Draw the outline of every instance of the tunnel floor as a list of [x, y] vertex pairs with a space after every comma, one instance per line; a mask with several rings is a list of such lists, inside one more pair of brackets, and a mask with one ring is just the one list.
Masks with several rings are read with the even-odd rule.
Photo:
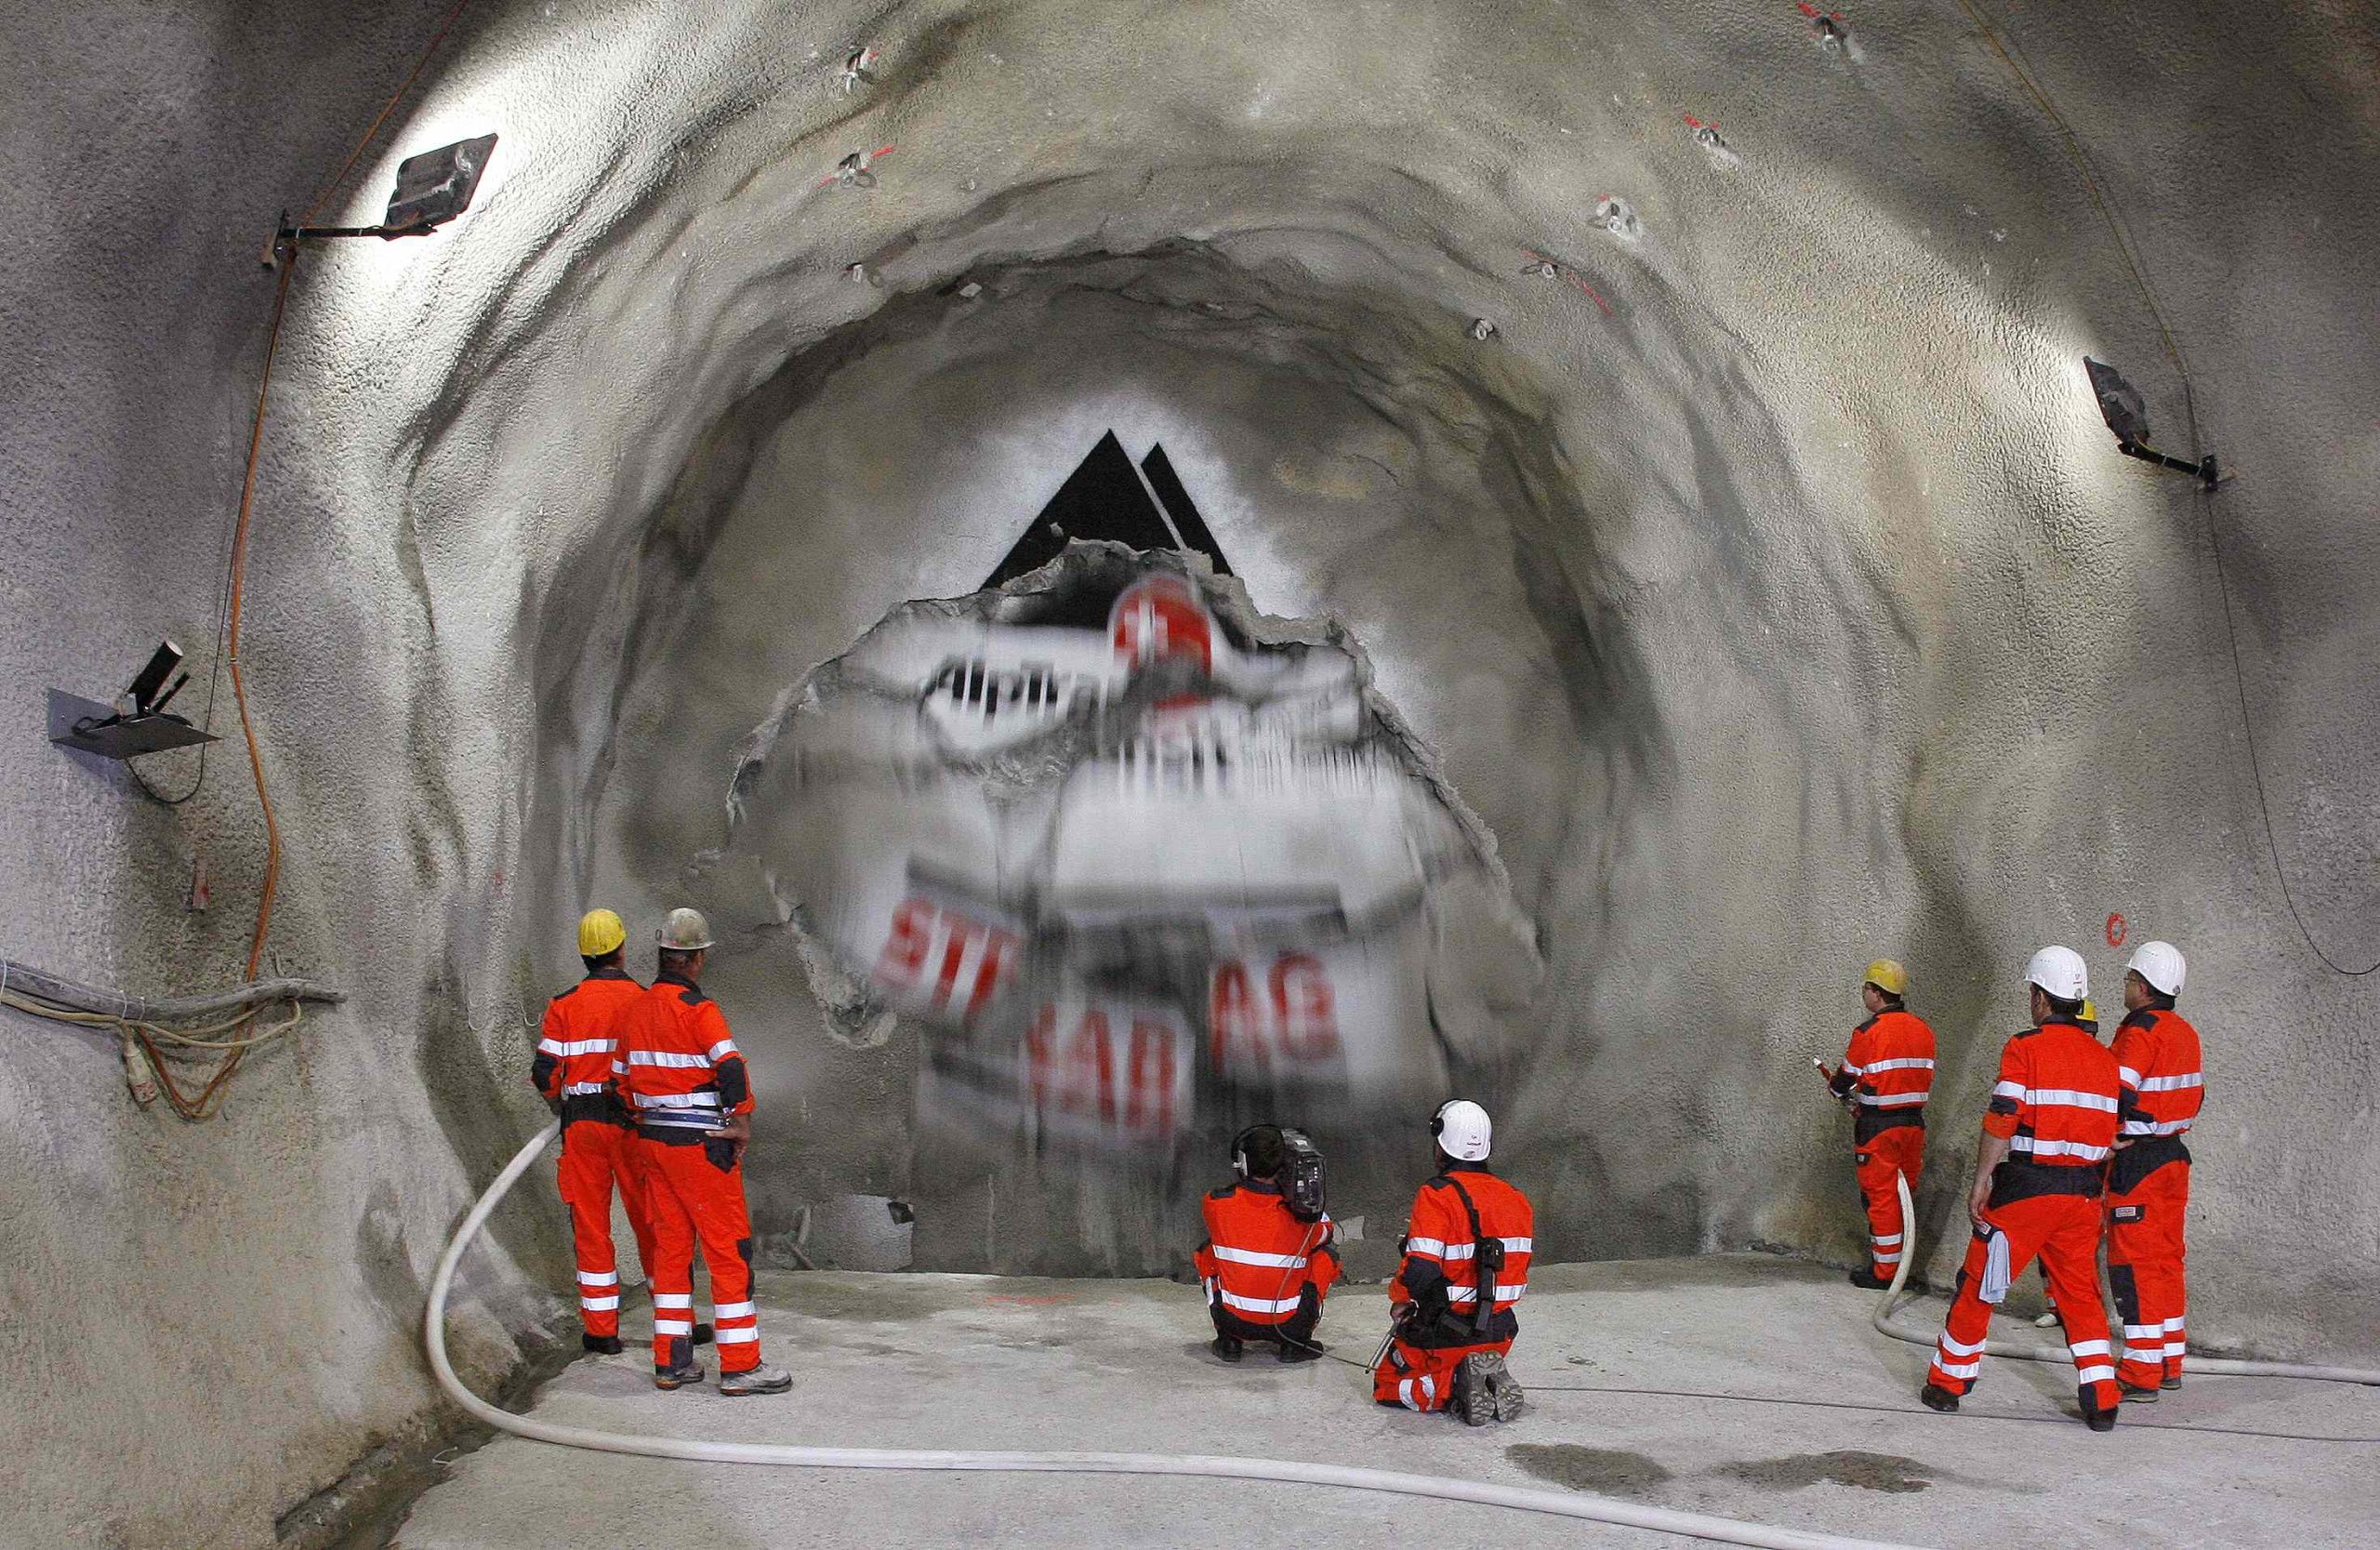
[[[643, 1353], [578, 1361], [535, 1397], [533, 1414], [564, 1424], [723, 1440], [841, 1445], [1258, 1454], [1583, 1490], [1777, 1525], [1940, 1547], [2110, 1543], [2176, 1547], [2367, 1545], [2380, 1505], [2371, 1447], [2240, 1436], [2240, 1430], [2380, 1437], [2380, 1390], [2280, 1380], [2200, 1377], [2101, 1437], [2071, 1419], [2070, 1374], [2036, 1364], [1993, 1360], [1961, 1414], [1937, 1417], [1915, 1404], [1926, 1351], [1874, 1333], [1869, 1296], [1806, 1265], [1750, 1254], [1537, 1268], [1512, 1365], [1534, 1400], [1520, 1422], [1482, 1430], [1374, 1406], [1361, 1373], [1332, 1362], [1286, 1368], [1253, 1351], [1236, 1368], [1212, 1358], [1197, 1291], [1158, 1280], [1052, 1280], [949, 1275], [763, 1274], [760, 1288], [764, 1352], [797, 1378], [790, 1397], [730, 1401], [708, 1387], [663, 1394], [650, 1387]], [[508, 1437], [456, 1459], [394, 1534], [403, 1550], [494, 1550], [494, 1546], [1130, 1545], [1679, 1544], [1672, 1536], [1490, 1508], [1350, 1491], [1230, 1481], [853, 1472], [672, 1463], [567, 1450]], [[1333, 1297], [1322, 1334], [1340, 1355], [1368, 1357], [1385, 1322], [1384, 1289], [1364, 1285]]]

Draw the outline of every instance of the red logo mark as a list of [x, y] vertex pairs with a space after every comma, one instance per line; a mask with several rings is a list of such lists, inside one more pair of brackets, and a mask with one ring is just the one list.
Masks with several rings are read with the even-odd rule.
[[2128, 929], [2125, 918], [2120, 913], [2110, 913], [2107, 920], [2105, 933], [2106, 941], [2110, 947], [2121, 947], [2126, 938]]

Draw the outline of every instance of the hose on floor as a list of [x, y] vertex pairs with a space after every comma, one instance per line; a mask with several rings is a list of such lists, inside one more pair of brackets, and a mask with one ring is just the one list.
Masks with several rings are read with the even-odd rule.
[[447, 1304], [458, 1263], [496, 1206], [559, 1133], [559, 1124], [549, 1124], [521, 1149], [469, 1211], [442, 1256], [432, 1281], [426, 1316], [426, 1344], [433, 1372], [444, 1392], [475, 1419], [507, 1433], [561, 1446], [692, 1462], [767, 1464], [809, 1468], [1129, 1475], [1242, 1479], [1358, 1490], [1476, 1504], [1648, 1530], [1713, 1542], [1783, 1550], [1911, 1550], [1908, 1546], [1787, 1529], [1624, 1503], [1581, 1492], [1547, 1490], [1360, 1467], [1239, 1457], [1064, 1451], [998, 1451], [871, 1449], [716, 1442], [612, 1433], [562, 1425], [508, 1412], [477, 1397], [460, 1382], [448, 1358], [444, 1328]]
[[[2186, 1358], [2191, 1375], [2268, 1376], [2380, 1386], [2380, 1371], [2320, 1365], [2306, 1365], [2260, 1360], [2192, 1356]], [[1872, 1319], [1874, 1329], [1889, 1337], [1932, 1347], [1938, 1333], [1906, 1324], [1897, 1318], [1901, 1294], [1915, 1257], [1913, 1202], [1905, 1174], [1897, 1176], [1902, 1239], [1902, 1256], [1892, 1281], [1881, 1298]], [[1989, 1336], [1984, 1347], [1987, 1354], [2014, 1359], [2066, 1364], [2073, 1359], [2065, 1345], [2045, 1346]]]

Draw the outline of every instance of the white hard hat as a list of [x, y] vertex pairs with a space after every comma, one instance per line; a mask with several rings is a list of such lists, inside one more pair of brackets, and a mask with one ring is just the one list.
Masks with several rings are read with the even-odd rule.
[[1482, 1161], [1489, 1156], [1492, 1128], [1488, 1115], [1480, 1106], [1466, 1100], [1452, 1100], [1441, 1106], [1434, 1117], [1430, 1129], [1438, 1147], [1449, 1157], [1461, 1161]]
[[707, 922], [700, 912], [690, 907], [679, 907], [671, 911], [656, 933], [656, 943], [663, 948], [675, 951], [693, 951], [706, 949], [714, 945]]
[[2080, 1001], [2088, 995], [2087, 969], [2082, 957], [2072, 949], [2060, 946], [2050, 946], [2038, 950], [2029, 963], [2026, 977], [2029, 984], [2038, 987], [2054, 999], [2068, 1001]]
[[2136, 973], [2158, 992], [2170, 997], [2178, 995], [2183, 988], [2186, 974], [2186, 963], [2183, 954], [2170, 943], [2153, 939], [2137, 947], [2127, 963], [2128, 971]]

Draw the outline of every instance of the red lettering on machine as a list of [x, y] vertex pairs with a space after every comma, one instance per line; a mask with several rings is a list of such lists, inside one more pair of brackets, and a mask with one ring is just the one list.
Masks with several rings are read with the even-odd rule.
[[1311, 1065], [1338, 1059], [1342, 1050], [1335, 1020], [1335, 998], [1327, 969], [1311, 954], [1291, 952], [1277, 956], [1264, 974], [1268, 999], [1260, 1006], [1247, 962], [1234, 958], [1217, 963], [1211, 980], [1210, 1022], [1211, 1061], [1217, 1072], [1269, 1071], [1276, 1050], [1283, 1065]]
[[931, 1015], [949, 1015], [961, 984], [967, 987], [963, 1004], [954, 1013], [960, 1022], [971, 1022], [1011, 975], [1022, 941], [1017, 934], [912, 894], [894, 908], [888, 938], [875, 966], [874, 977], [880, 986], [900, 995], [906, 1009]]

